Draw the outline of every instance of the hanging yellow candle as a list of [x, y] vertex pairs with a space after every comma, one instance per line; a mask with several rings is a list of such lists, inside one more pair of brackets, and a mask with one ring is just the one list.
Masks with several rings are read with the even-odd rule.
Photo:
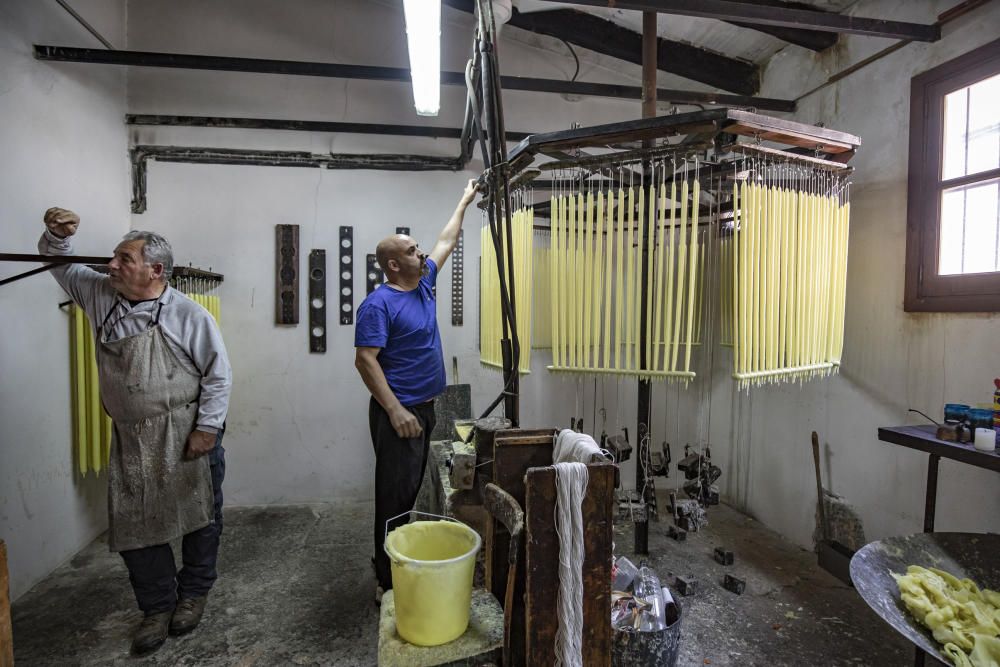
[[611, 368], [611, 326], [612, 304], [612, 282], [614, 238], [614, 208], [615, 202], [614, 191], [609, 189], [607, 199], [607, 232], [605, 240], [604, 302], [603, 361], [603, 368]]
[[604, 194], [599, 190], [596, 201], [596, 227], [594, 237], [594, 252], [592, 293], [593, 297], [593, 315], [591, 327], [594, 336], [593, 345], [594, 368], [600, 368], [601, 335], [601, 309], [603, 302], [603, 283], [602, 279], [603, 265], [604, 233], [603, 229], [604, 209]]
[[95, 471], [100, 469], [100, 420], [101, 410], [94, 338], [92, 334], [87, 337], [86, 351], [87, 379], [87, 409], [88, 441], [87, 450], [90, 468]]
[[618, 369], [622, 368], [621, 357], [623, 337], [626, 330], [624, 314], [625, 289], [624, 270], [625, 265], [624, 244], [625, 233], [624, 228], [624, 221], [626, 201], [624, 195], [624, 190], [620, 187], [618, 191], [618, 223], [616, 265], [616, 290], [615, 294], [616, 308], [616, 318], [615, 361], [614, 368]]
[[72, 378], [73, 382], [74, 416], [74, 434], [78, 463], [78, 469], [81, 475], [87, 471], [87, 461], [86, 448], [88, 431], [86, 417], [87, 376], [86, 365], [86, 334], [87, 320], [82, 309], [75, 304], [71, 306], [73, 343], [71, 347], [71, 356], [73, 364]]
[[567, 317], [568, 323], [569, 367], [577, 367], [577, 333], [578, 329], [577, 304], [575, 281], [578, 274], [577, 255], [577, 214], [576, 199], [575, 195], [569, 195], [568, 224], [568, 270], [565, 277], [568, 284], [569, 300]]
[[676, 239], [677, 186], [675, 179], [671, 184], [671, 192], [670, 197], [671, 203], [669, 244], [667, 250], [666, 289], [666, 295], [664, 333], [665, 340], [664, 347], [664, 368], [673, 371], [675, 367], [672, 358], [672, 351], [676, 348], [673, 343], [676, 318], [673, 305], [674, 298], [675, 255], [677, 250]]
[[659, 360], [662, 350], [662, 331], [663, 327], [662, 314], [664, 299], [664, 255], [666, 250], [664, 241], [666, 218], [666, 191], [665, 184], [661, 183], [659, 187], [659, 208], [650, 210], [658, 210], [658, 233], [654, 247], [656, 247], [656, 261], [655, 312], [652, 319], [655, 324], [653, 338], [653, 358], [649, 366], [655, 370], [663, 370]]
[[742, 266], [739, 249], [741, 240], [739, 226], [740, 220], [739, 215], [741, 198], [739, 194], [740, 184], [734, 180], [733, 189], [733, 230], [730, 245], [730, 252], [732, 264], [732, 327], [731, 332], [733, 344], [734, 368], [740, 373], [740, 345], [742, 337], [737, 330], [741, 321], [740, 308], [740, 273]]
[[581, 367], [590, 367], [591, 324], [591, 315], [593, 294], [591, 276], [588, 272], [592, 271], [593, 263], [593, 250], [592, 246], [593, 238], [593, 193], [588, 191], [586, 195], [583, 240], [584, 244], [582, 269], [579, 277], [583, 294], [582, 323], [582, 348]]
[[560, 272], [559, 261], [559, 206], [554, 194], [550, 199], [551, 230], [550, 234], [551, 248], [549, 259], [550, 283], [550, 314], [551, 342], [553, 358], [553, 362], [556, 367], [563, 366], [560, 341], [559, 307], [558, 290], [559, 276], [564, 275]]
[[656, 208], [656, 189], [655, 184], [650, 184], [648, 191], [648, 204], [646, 218], [645, 232], [647, 249], [646, 254], [647, 259], [646, 284], [647, 285], [645, 310], [646, 314], [644, 331], [646, 342], [645, 349], [646, 369], [654, 369], [655, 367], [652, 362], [653, 328], [654, 323], [652, 301], [654, 293], [654, 267]]
[[628, 190], [627, 204], [628, 208], [627, 215], [628, 228], [626, 248], [627, 255], [626, 276], [627, 283], [626, 308], [625, 318], [626, 322], [625, 351], [625, 368], [630, 370], [634, 368], [631, 361], [633, 343], [635, 332], [634, 326], [635, 282], [634, 225], [634, 216], [635, 204], [634, 190], [631, 186]]
[[768, 369], [767, 348], [768, 339], [767, 330], [768, 282], [768, 236], [770, 227], [769, 212], [767, 202], [769, 188], [765, 185], [760, 185], [758, 192], [758, 214], [756, 228], [756, 240], [758, 267], [757, 291], [759, 300], [754, 321], [757, 325], [758, 357], [758, 362], [756, 370], [760, 371]]
[[635, 357], [635, 369], [642, 369], [641, 359], [643, 334], [642, 327], [641, 311], [643, 307], [642, 287], [643, 279], [643, 269], [642, 265], [644, 248], [644, 239], [645, 221], [644, 217], [645, 205], [645, 190], [641, 185], [637, 190], [637, 204], [638, 208], [637, 223], [637, 247], [636, 252], [635, 307], [633, 315], [633, 329], [634, 335], [632, 339]]
[[676, 290], [671, 355], [671, 370], [676, 370], [678, 358], [682, 317], [684, 310], [685, 281], [687, 270], [687, 245], [685, 241], [687, 234], [687, 226], [689, 186], [686, 180], [682, 185], [680, 203], [681, 207], [679, 243], [679, 254], [677, 266], [677, 286]]
[[696, 284], [699, 254], [698, 245], [699, 204], [700, 190], [700, 183], [696, 178], [694, 182], [692, 204], [689, 262], [687, 325], [687, 343], [685, 353], [685, 371], [690, 371], [691, 349], [695, 311]]

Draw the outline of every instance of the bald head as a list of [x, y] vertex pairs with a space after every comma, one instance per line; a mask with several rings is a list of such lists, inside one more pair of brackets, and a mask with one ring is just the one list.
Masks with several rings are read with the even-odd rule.
[[406, 248], [410, 245], [414, 245], [415, 241], [411, 237], [401, 234], [395, 234], [381, 240], [376, 247], [376, 258], [379, 265], [384, 272], [389, 268], [389, 259], [396, 259], [405, 252]]
[[402, 234], [397, 234], [384, 238], [376, 247], [376, 258], [388, 282], [407, 287], [415, 287], [420, 278], [426, 271], [425, 261], [427, 256], [419, 247], [417, 243], [412, 237]]

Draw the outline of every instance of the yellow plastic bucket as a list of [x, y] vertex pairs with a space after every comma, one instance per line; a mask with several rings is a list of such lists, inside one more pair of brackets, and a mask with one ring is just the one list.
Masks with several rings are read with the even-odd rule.
[[436, 646], [455, 640], [463, 634], [468, 626], [476, 555], [481, 546], [481, 539], [478, 533], [463, 523], [452, 521], [417, 521], [396, 528], [385, 537], [385, 551], [390, 557], [397, 631], [400, 637], [412, 644], [423, 646]]

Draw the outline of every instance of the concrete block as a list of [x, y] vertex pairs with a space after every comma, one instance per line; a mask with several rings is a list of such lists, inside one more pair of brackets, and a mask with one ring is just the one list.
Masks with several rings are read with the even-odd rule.
[[692, 577], [688, 577], [677, 575], [675, 578], [675, 588], [681, 595], [686, 596], [692, 595], [697, 591], [698, 585], [697, 580]]
[[484, 588], [473, 589], [468, 630], [455, 641], [436, 647], [424, 647], [411, 644], [401, 638], [396, 629], [394, 591], [387, 591], [383, 597], [380, 610], [378, 649], [378, 666], [383, 667], [429, 667], [441, 665], [499, 664], [503, 643], [503, 611], [495, 597]]
[[451, 450], [449, 480], [452, 488], [458, 490], [469, 490], [473, 488], [476, 470], [477, 455], [475, 445], [455, 440], [451, 445]]
[[727, 573], [724, 578], [723, 585], [724, 588], [740, 596], [744, 591], [746, 587], [746, 582]]
[[733, 564], [734, 560], [734, 556], [733, 552], [722, 547], [716, 547], [714, 551], [714, 558], [719, 564], [727, 566]]
[[674, 526], [668, 526], [668, 536], [677, 541], [685, 541], [687, 536], [687, 531]]

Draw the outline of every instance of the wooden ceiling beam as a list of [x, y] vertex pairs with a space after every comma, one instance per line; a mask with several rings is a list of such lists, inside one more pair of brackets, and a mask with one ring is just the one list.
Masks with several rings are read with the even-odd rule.
[[549, 0], [560, 4], [575, 4], [709, 18], [757, 25], [816, 30], [826, 32], [882, 37], [915, 41], [932, 42], [940, 39], [941, 29], [939, 24], [923, 24], [861, 17], [788, 7], [764, 6], [731, 0]]
[[[638, 65], [642, 64], [642, 35], [603, 18], [576, 9], [563, 9], [539, 12], [522, 13], [515, 10], [507, 25], [562, 40], [576, 46]], [[754, 95], [759, 88], [760, 75], [758, 67], [753, 63], [729, 57], [691, 45], [665, 39], [657, 39], [658, 70], [741, 95]], [[463, 11], [474, 12], [475, 0], [443, 0], [444, 4]]]

